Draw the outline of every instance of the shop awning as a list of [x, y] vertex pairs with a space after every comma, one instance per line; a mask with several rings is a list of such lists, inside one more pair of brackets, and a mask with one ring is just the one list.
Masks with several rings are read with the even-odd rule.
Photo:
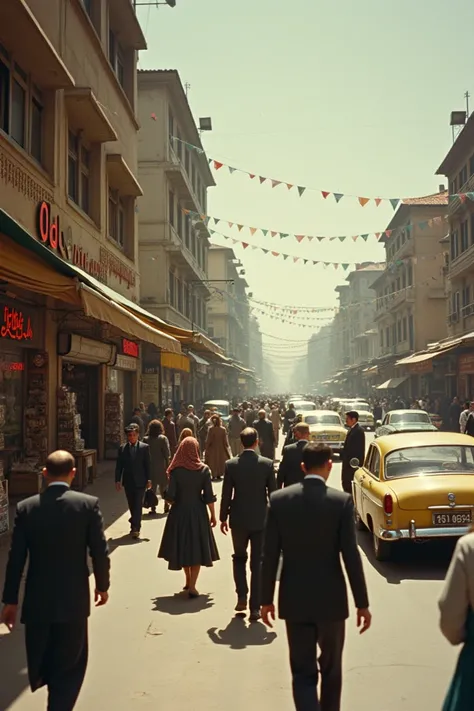
[[68, 122], [71, 127], [77, 131], [83, 131], [86, 138], [93, 143], [103, 143], [117, 140], [118, 136], [102, 107], [89, 87], [77, 87], [66, 91], [64, 96], [66, 107], [68, 111]]
[[42, 28], [25, 0], [2, 0], [0, 4], [0, 24], [3, 34], [15, 48], [15, 59], [26, 72], [30, 73], [37, 84], [43, 88], [57, 90], [74, 86], [74, 79]]
[[208, 361], [191, 351], [188, 351], [188, 354], [190, 357], [196, 364], [204, 366], [208, 366], [210, 365]]
[[396, 366], [407, 365], [428, 361], [437, 357], [444, 355], [449, 352], [453, 350], [453, 348], [444, 348], [446, 349], [434, 351], [430, 353], [425, 353], [415, 354], [411, 356], [404, 358], [400, 360], [395, 363]]
[[172, 353], [161, 353], [161, 363], [162, 367], [165, 367], [170, 369], [182, 371], [188, 373], [190, 372], [190, 359], [186, 356], [182, 354]]
[[36, 259], [34, 254], [24, 250], [13, 241], [1, 233], [2, 227], [0, 214], [0, 281], [6, 282], [20, 288], [61, 300], [69, 304], [81, 307], [81, 300], [77, 281], [70, 277], [64, 276], [47, 264]]
[[236, 369], [240, 372], [250, 376], [254, 375], [254, 371], [239, 364], [234, 362], [232, 365]]
[[396, 378], [392, 378], [386, 381], [380, 385], [375, 388], [381, 390], [396, 389], [397, 388], [408, 379], [409, 375], [404, 377]]
[[181, 354], [181, 344], [173, 337], [149, 325], [136, 316], [132, 314], [118, 304], [106, 298], [85, 284], [80, 284], [80, 292], [83, 310], [86, 315], [114, 326], [130, 336], [152, 344], [165, 351], [175, 354]]

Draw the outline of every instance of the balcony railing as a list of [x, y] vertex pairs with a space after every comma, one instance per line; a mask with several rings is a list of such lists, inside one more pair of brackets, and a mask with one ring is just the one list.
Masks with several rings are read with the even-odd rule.
[[466, 273], [474, 270], [474, 245], [471, 245], [450, 263], [448, 270], [449, 279], [452, 280]]
[[[448, 205], [448, 212], [449, 216], [453, 215], [461, 208], [464, 203], [459, 197], [451, 197], [450, 195]], [[465, 193], [474, 191], [474, 173], [467, 181], [458, 191], [458, 193]]]
[[181, 194], [183, 203], [187, 203], [184, 206], [200, 213], [205, 213], [204, 207], [200, 199], [195, 190], [185, 166], [175, 150], [172, 139], [168, 145], [169, 150], [168, 159], [168, 173], [169, 177], [173, 178]]

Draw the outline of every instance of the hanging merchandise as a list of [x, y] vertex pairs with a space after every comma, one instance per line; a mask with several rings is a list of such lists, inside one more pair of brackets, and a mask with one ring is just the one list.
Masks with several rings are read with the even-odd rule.
[[[280, 186], [284, 186], [290, 191], [294, 188], [296, 188], [300, 197], [307, 191], [316, 192], [320, 194], [324, 200], [333, 197], [337, 205], [344, 198], [351, 198], [357, 200], [360, 206], [364, 207], [370, 202], [374, 203], [377, 207], [383, 202], [389, 203], [395, 211], [399, 204], [405, 200], [413, 200], [414, 196], [396, 197], [369, 197], [340, 192], [329, 191], [307, 186], [303, 186], [290, 182], [256, 174], [230, 165], [214, 158], [207, 157], [209, 165], [217, 172], [223, 168], [228, 170], [229, 174], [239, 173], [247, 176], [252, 180], [258, 179], [259, 185], [268, 184], [272, 189]], [[178, 142], [185, 146], [190, 150], [198, 154], [205, 154], [205, 151], [201, 148], [183, 140], [173, 135], [169, 140]], [[464, 202], [468, 199], [474, 201], [474, 192], [468, 192], [466, 193], [457, 193], [449, 196], [450, 200], [457, 198]]]
[[[212, 220], [216, 228], [221, 223], [228, 226], [231, 229], [235, 227], [240, 232], [244, 229], [249, 231], [250, 235], [254, 236], [259, 230], [265, 238], [269, 236], [272, 238], [279, 237], [280, 239], [293, 238], [300, 244], [305, 240], [311, 242], [315, 239], [319, 241], [327, 240], [332, 241], [338, 240], [342, 242], [351, 238], [355, 243], [359, 238], [366, 243], [369, 237], [373, 237], [378, 241], [386, 237], [388, 238], [397, 230], [386, 229], [378, 231], [372, 231], [368, 233], [352, 235], [338, 235], [334, 236], [322, 235], [313, 235], [289, 233], [259, 227], [251, 226], [204, 214], [183, 208], [182, 212], [193, 220], [203, 222], [209, 229], [209, 224]], [[442, 223], [447, 220], [447, 216], [439, 216], [414, 223], [410, 223], [396, 229], [401, 232], [405, 231], [409, 239], [410, 234], [414, 228], [418, 227], [422, 230]], [[212, 232], [210, 228], [208, 232]]]

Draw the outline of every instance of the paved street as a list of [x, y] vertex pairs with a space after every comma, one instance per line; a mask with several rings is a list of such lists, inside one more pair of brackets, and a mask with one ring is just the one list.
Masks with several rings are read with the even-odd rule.
[[[250, 625], [234, 616], [233, 607], [235, 603], [230, 563], [230, 541], [216, 531], [222, 560], [212, 569], [204, 571], [197, 585], [203, 596], [194, 602], [175, 595], [182, 585], [181, 574], [168, 572], [165, 563], [155, 558], [165, 518], [145, 520], [141, 542], [131, 542], [127, 536], [128, 524], [122, 498], [114, 496], [110, 479], [97, 482], [99, 493], [110, 492], [104, 506], [112, 552], [112, 595], [107, 607], [93, 612], [90, 626], [91, 648], [89, 670], [79, 704], [78, 711], [129, 711], [164, 708], [180, 710], [190, 707], [212, 711], [252, 711], [288, 711], [292, 706], [284, 627], [278, 622], [273, 633], [260, 624]], [[362, 534], [360, 539], [374, 616], [372, 630], [361, 638], [357, 634], [353, 617], [349, 620], [345, 660], [344, 711], [415, 711], [439, 709], [456, 656], [438, 632], [436, 603], [450, 555], [450, 546], [422, 546], [401, 550], [390, 564], [376, 564], [371, 556], [369, 536]], [[27, 687], [21, 628], [12, 635], [0, 635], [2, 678], [0, 689], [0, 710], [31, 711], [44, 708], [44, 693], [30, 694]], [[330, 483], [337, 485], [341, 466], [337, 463]], [[221, 484], [215, 486], [219, 496]]]

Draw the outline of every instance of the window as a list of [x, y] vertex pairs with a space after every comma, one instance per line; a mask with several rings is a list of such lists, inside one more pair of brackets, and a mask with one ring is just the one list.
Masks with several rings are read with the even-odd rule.
[[398, 320], [397, 325], [397, 341], [399, 344], [402, 340], [402, 321], [400, 320]]
[[468, 221], [466, 220], [460, 224], [460, 251], [461, 253], [467, 250], [469, 246], [469, 236]]
[[450, 236], [450, 250], [451, 260], [455, 260], [459, 255], [459, 251], [458, 236], [457, 230], [453, 230]]
[[190, 249], [190, 243], [191, 225], [191, 221], [189, 215], [185, 215], [184, 235], [185, 241], [185, 245], [188, 250]]
[[402, 323], [402, 333], [403, 341], [406, 341], [407, 339], [407, 319], [408, 318], [404, 317]]
[[183, 238], [182, 229], [183, 218], [183, 214], [180, 206], [178, 202], [177, 209], [177, 225], [176, 227], [178, 235], [182, 241]]
[[383, 348], [384, 344], [384, 340], [383, 335], [384, 337], [383, 329], [381, 329], [379, 333], [379, 337], [380, 347]]
[[108, 230], [109, 238], [113, 240], [119, 247], [123, 249], [125, 245], [125, 210], [123, 202], [117, 190], [109, 188], [108, 205]]
[[411, 262], [408, 264], [407, 271], [407, 278], [408, 286], [412, 286], [413, 284], [413, 266]]
[[455, 178], [450, 182], [449, 192], [451, 195], [457, 193], [457, 179]]
[[462, 306], [465, 307], [469, 305], [470, 305], [470, 286], [468, 285], [463, 287], [462, 292]]
[[0, 60], [0, 129], [7, 133], [9, 132], [9, 104], [10, 106], [9, 97], [10, 93], [9, 89], [10, 83], [10, 73], [7, 66], [2, 62]]
[[32, 100], [31, 117], [31, 124], [30, 129], [31, 133], [30, 138], [31, 153], [38, 163], [42, 163], [42, 148], [43, 142], [42, 138], [43, 132], [43, 107], [39, 97], [34, 96]]
[[68, 195], [86, 214], [90, 214], [90, 152], [73, 131], [68, 131]]
[[460, 191], [467, 181], [468, 176], [467, 175], [467, 166], [465, 165], [462, 169], [459, 174], [458, 183], [459, 189]]
[[175, 226], [175, 199], [174, 194], [170, 189], [169, 194], [169, 223], [173, 226]]
[[379, 478], [380, 476], [380, 453], [378, 449], [373, 445], [373, 451], [372, 456], [370, 461], [370, 465], [368, 468], [370, 472], [374, 477]]
[[182, 282], [178, 279], [176, 279], [177, 297], [177, 307], [180, 313], [183, 313], [183, 293]]
[[454, 314], [458, 315], [460, 310], [460, 293], [461, 292], [457, 291], [451, 294], [451, 313]]
[[112, 29], [109, 29], [109, 61], [115, 74], [116, 74], [118, 80], [122, 87], [124, 87], [125, 78], [124, 59], [124, 54], [116, 35]]
[[385, 337], [386, 336], [385, 340], [387, 348], [388, 347], [390, 346], [390, 330], [388, 326], [386, 329]]
[[169, 273], [169, 300], [170, 304], [174, 307], [176, 304], [176, 285], [175, 283], [176, 281], [174, 273], [170, 270]]
[[470, 157], [469, 164], [469, 174], [470, 176], [474, 175], [474, 154]]
[[13, 78], [11, 92], [11, 136], [20, 146], [25, 147], [26, 112], [26, 90], [19, 81]]

